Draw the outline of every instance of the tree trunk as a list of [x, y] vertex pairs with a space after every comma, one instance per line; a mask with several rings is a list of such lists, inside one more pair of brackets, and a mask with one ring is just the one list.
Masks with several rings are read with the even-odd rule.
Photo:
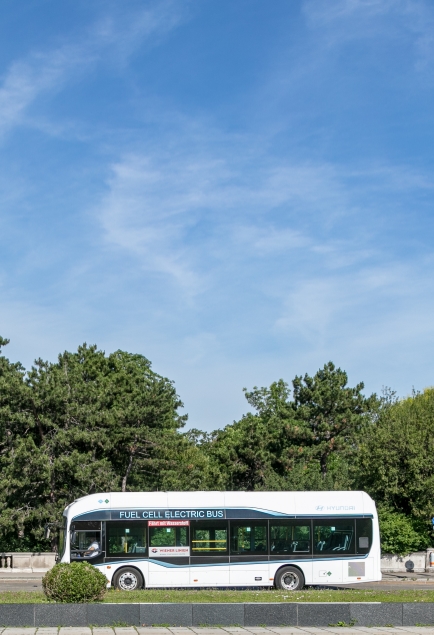
[[126, 490], [127, 480], [131, 470], [133, 462], [134, 455], [134, 451], [130, 454], [129, 461], [126, 472], [123, 478], [122, 479], [122, 486], [121, 490], [122, 492], [126, 492]]
[[320, 466], [322, 478], [325, 478], [327, 474], [327, 463], [328, 453], [325, 453], [321, 455], [320, 460]]

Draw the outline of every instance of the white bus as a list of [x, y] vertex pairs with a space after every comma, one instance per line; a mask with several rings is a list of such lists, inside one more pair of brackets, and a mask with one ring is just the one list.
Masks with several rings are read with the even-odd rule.
[[199, 491], [195, 492], [145, 492], [93, 494], [76, 500], [65, 509], [60, 555], [61, 562], [88, 561], [100, 569], [107, 577], [108, 584], [122, 590], [165, 587], [245, 587], [272, 586], [289, 591], [301, 589], [305, 585], [345, 584], [380, 580], [380, 541], [377, 514], [374, 501], [362, 491], [302, 492], [245, 492]]

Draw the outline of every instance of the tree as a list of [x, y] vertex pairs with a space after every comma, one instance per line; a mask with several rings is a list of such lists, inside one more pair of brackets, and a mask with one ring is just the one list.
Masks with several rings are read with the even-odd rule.
[[423, 521], [396, 511], [392, 511], [384, 507], [378, 508], [379, 516], [379, 520], [382, 552], [400, 555], [405, 555], [418, 550], [426, 549], [430, 545], [430, 540], [423, 522]]
[[249, 413], [236, 422], [220, 431], [216, 431], [204, 445], [204, 451], [210, 457], [211, 465], [210, 473], [214, 487], [231, 490], [246, 490], [263, 489], [269, 481], [272, 470], [273, 457], [270, 453], [270, 441], [267, 429], [261, 417]]
[[142, 356], [118, 351], [107, 356], [95, 346], [82, 345], [76, 353], [64, 352], [55, 364], [38, 360], [27, 375], [22, 367], [0, 358], [0, 388], [4, 383], [3, 404], [0, 397], [0, 418], [3, 428], [3, 450], [0, 456], [0, 528], [5, 536], [16, 530], [40, 539], [46, 522], [60, 519], [63, 508], [76, 498], [96, 491], [113, 490], [142, 490], [158, 489], [170, 483], [171, 488], [187, 489], [199, 486], [203, 477], [200, 466], [206, 468], [202, 455], [180, 431], [187, 417], [178, 413], [182, 404], [171, 381], [154, 373], [148, 360]]
[[302, 425], [293, 428], [291, 436], [294, 441], [306, 449], [308, 456], [319, 461], [322, 477], [326, 477], [330, 464], [330, 459], [334, 453], [351, 453], [357, 449], [357, 440], [370, 418], [379, 409], [379, 401], [375, 393], [367, 398], [361, 393], [365, 385], [361, 382], [353, 388], [347, 386], [348, 378], [346, 373], [329, 362], [312, 377], [306, 374], [303, 378], [299, 375], [293, 380], [295, 420]]
[[241, 420], [216, 433], [208, 444], [207, 449], [216, 467], [216, 471], [228, 486], [235, 489], [345, 489], [351, 486], [351, 477], [347, 457], [356, 452], [358, 436], [378, 407], [378, 401], [375, 395], [365, 399], [362, 393], [362, 382], [354, 388], [347, 387], [347, 374], [329, 362], [313, 376], [296, 377], [293, 381], [293, 400], [288, 385], [282, 379], [271, 384], [269, 388], [255, 388], [251, 391], [245, 391], [247, 400], [257, 413], [245, 415]]
[[411, 518], [420, 519], [425, 522], [425, 532], [429, 532], [429, 520], [434, 514], [434, 501], [432, 495], [434, 484], [434, 389], [431, 388], [398, 402], [388, 404], [381, 410], [377, 423], [366, 430], [360, 449], [359, 478], [359, 486], [365, 488], [379, 504], [392, 512], [403, 513]]

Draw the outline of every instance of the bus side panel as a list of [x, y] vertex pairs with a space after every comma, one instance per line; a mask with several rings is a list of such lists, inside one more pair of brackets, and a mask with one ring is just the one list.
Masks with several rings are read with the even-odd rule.
[[189, 585], [190, 579], [190, 566], [169, 565], [150, 560], [149, 565], [149, 570], [147, 582], [147, 586], [170, 587], [184, 587]]
[[313, 562], [312, 579], [314, 584], [324, 584], [343, 583], [343, 561], [339, 559], [330, 559], [328, 560], [314, 560]]
[[362, 560], [354, 561], [350, 559], [348, 561], [344, 562], [343, 575], [344, 582], [349, 583], [356, 583], [366, 581], [372, 581], [376, 579], [374, 567], [375, 560], [371, 556]]
[[205, 586], [224, 586], [229, 585], [230, 580], [229, 571], [229, 564], [216, 564], [210, 566], [202, 565], [198, 565], [190, 567], [190, 586], [194, 586], [198, 587]]
[[268, 562], [263, 563], [257, 562], [259, 563], [247, 563], [231, 564], [229, 573], [230, 585], [237, 586], [261, 586], [265, 585], [269, 586], [273, 582], [269, 582], [269, 566]]

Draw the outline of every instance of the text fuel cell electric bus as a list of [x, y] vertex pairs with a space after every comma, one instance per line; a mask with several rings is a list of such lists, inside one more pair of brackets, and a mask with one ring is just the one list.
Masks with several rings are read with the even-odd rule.
[[304, 584], [354, 583], [380, 580], [380, 545], [377, 512], [373, 501], [365, 492], [239, 492], [184, 492], [107, 493], [90, 495], [76, 500], [65, 509], [60, 555], [61, 562], [88, 561], [104, 572], [109, 582], [119, 589], [130, 590], [145, 587], [182, 587], [275, 586], [289, 591], [302, 588]]

